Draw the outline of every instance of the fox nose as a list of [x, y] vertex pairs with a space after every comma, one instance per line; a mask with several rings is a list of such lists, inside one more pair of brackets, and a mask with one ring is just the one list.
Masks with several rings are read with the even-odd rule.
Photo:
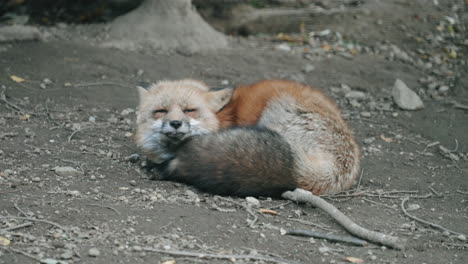
[[182, 126], [182, 122], [178, 120], [173, 120], [169, 122], [170, 126], [174, 128], [175, 129], [177, 129]]

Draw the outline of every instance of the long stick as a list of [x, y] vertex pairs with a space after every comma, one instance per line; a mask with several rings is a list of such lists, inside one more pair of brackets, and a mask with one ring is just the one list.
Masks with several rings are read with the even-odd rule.
[[304, 202], [308, 203], [323, 210], [328, 214], [347, 230], [350, 233], [368, 241], [380, 244], [391, 247], [397, 249], [403, 250], [405, 248], [406, 240], [396, 237], [373, 231], [364, 228], [358, 225], [340, 211], [335, 207], [321, 198], [315, 195], [308, 191], [301, 189], [297, 189], [292, 192], [288, 191], [283, 193], [282, 197], [291, 201]]

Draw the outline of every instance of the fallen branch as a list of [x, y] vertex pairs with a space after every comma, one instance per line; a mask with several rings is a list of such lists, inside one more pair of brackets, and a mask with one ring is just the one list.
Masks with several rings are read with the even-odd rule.
[[416, 221], [432, 227], [433, 228], [437, 229], [443, 232], [446, 232], [451, 233], [457, 235], [462, 235], [467, 236], [465, 235], [448, 229], [444, 227], [434, 223], [429, 222], [412, 215], [408, 213], [405, 207], [405, 203], [409, 200], [409, 197], [407, 197], [403, 199], [401, 204], [401, 208], [404, 214], [408, 217]]
[[15, 104], [10, 102], [6, 99], [5, 90], [6, 89], [2, 89], [2, 93], [1, 91], [0, 96], [1, 101], [2, 101], [6, 104], [11, 107], [15, 110], [21, 113], [28, 113], [20, 107]]
[[56, 227], [64, 231], [68, 230], [67, 229], [61, 226], [61, 225], [51, 221], [41, 219], [37, 219], [28, 217], [7, 216], [4, 216], [0, 215], [0, 219], [2, 218], [9, 219], [13, 219], [30, 221], [37, 222], [45, 223]]
[[118, 86], [126, 88], [132, 87], [131, 86], [116, 82], [109, 81], [107, 82], [101, 82], [85, 83], [81, 83], [75, 84], [72, 86], [77, 87], [83, 87], [100, 86]]
[[118, 215], [120, 216], [121, 215], [119, 211], [116, 209], [110, 206], [97, 204], [87, 204], [87, 206], [92, 206], [105, 208], [109, 209], [113, 211]]
[[358, 225], [340, 211], [335, 207], [321, 198], [312, 194], [311, 192], [301, 189], [297, 189], [292, 192], [288, 191], [283, 193], [282, 197], [286, 199], [298, 202], [305, 202], [310, 204], [323, 210], [327, 213], [340, 224], [350, 233], [366, 240], [376, 243], [391, 247], [397, 249], [403, 250], [405, 248], [406, 240], [396, 237], [373, 231], [364, 228]]
[[310, 230], [304, 230], [299, 229], [295, 230], [287, 230], [285, 234], [287, 235], [302, 236], [318, 238], [325, 239], [331, 241], [339, 242], [343, 242], [359, 246], [365, 246], [368, 244], [367, 241], [359, 239], [354, 237], [348, 236], [343, 236], [332, 234], [323, 233]]
[[20, 254], [34, 260], [38, 262], [42, 262], [40, 261], [42, 260], [26, 252], [16, 249], [15, 249], [11, 247], [0, 247], [6, 250], [8, 250], [15, 253]]
[[297, 262], [285, 260], [277, 258], [273, 258], [262, 256], [255, 255], [233, 254], [215, 254], [211, 253], [193, 252], [187, 251], [167, 250], [152, 248], [143, 248], [143, 251], [160, 253], [178, 256], [195, 257], [205, 259], [209, 258], [220, 259], [229, 259], [227, 260], [237, 259], [254, 260], [271, 262], [276, 263], [297, 263]]
[[0, 229], [0, 233], [11, 231], [19, 229], [26, 227], [32, 226], [34, 224], [31, 222], [27, 222], [19, 225], [12, 226], [7, 228]]

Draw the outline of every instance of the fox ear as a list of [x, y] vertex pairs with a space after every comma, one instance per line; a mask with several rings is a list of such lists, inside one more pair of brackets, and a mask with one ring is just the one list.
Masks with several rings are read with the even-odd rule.
[[208, 92], [208, 98], [207, 98], [209, 105], [213, 110], [217, 112], [221, 110], [230, 100], [234, 90], [233, 88], [227, 88], [222, 90], [212, 91]]
[[139, 97], [139, 99], [140, 103], [144, 101], [144, 100], [147, 96], [149, 92], [145, 88], [141, 86], [137, 86]]

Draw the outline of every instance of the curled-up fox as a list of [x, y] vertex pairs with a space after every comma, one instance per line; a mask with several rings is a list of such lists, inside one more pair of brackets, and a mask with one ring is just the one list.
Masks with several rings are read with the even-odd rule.
[[186, 79], [177, 81], [162, 81], [152, 85], [146, 89], [138, 87], [140, 102], [137, 120], [136, 142], [150, 160], [157, 164], [163, 179], [183, 182], [194, 186], [203, 191], [221, 195], [279, 197], [283, 192], [297, 188], [308, 190], [316, 194], [333, 194], [350, 188], [356, 180], [360, 166], [360, 150], [336, 105], [320, 91], [309, 86], [286, 80], [268, 80], [232, 89], [210, 91], [206, 84], [200, 81]]

